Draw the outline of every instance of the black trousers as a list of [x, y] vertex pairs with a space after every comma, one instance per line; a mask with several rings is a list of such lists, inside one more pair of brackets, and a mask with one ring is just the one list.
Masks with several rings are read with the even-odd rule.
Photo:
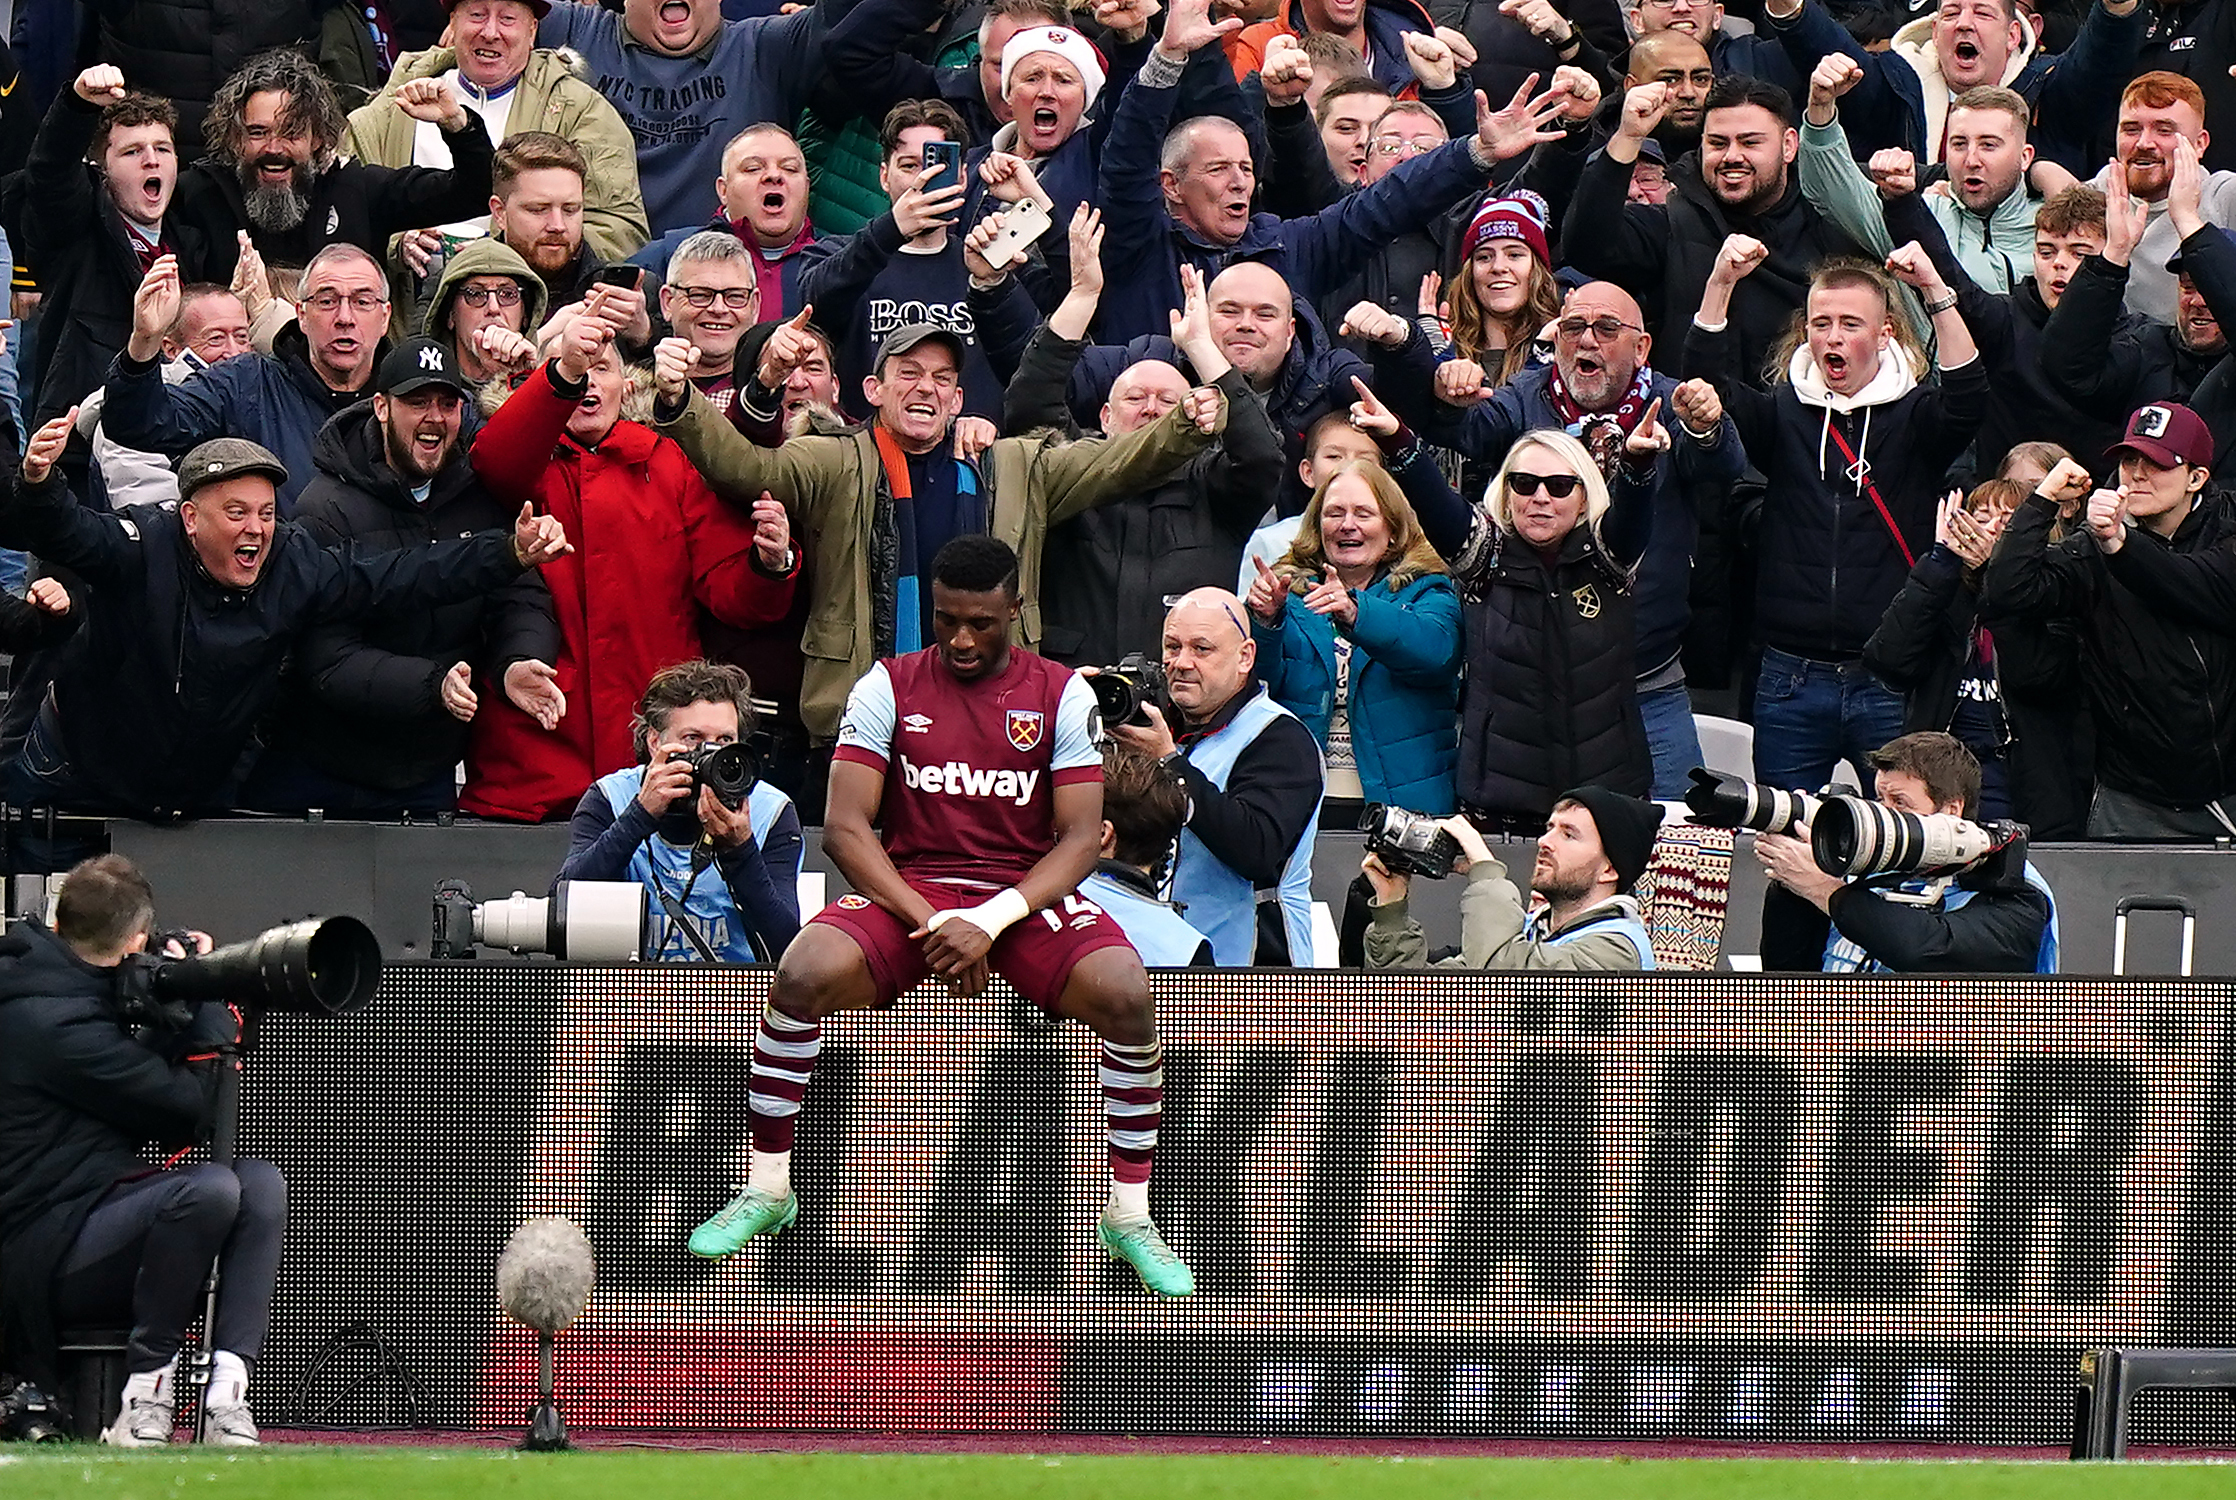
[[208, 1272], [214, 1260], [221, 1270], [218, 1309], [210, 1347], [231, 1352], [253, 1365], [267, 1332], [286, 1215], [286, 1185], [277, 1168], [262, 1160], [240, 1159], [228, 1166], [204, 1163], [118, 1183], [97, 1203], [55, 1274], [51, 1287], [55, 1324], [58, 1329], [131, 1325], [126, 1367], [133, 1375], [162, 1368], [178, 1355], [186, 1327], [201, 1314]]

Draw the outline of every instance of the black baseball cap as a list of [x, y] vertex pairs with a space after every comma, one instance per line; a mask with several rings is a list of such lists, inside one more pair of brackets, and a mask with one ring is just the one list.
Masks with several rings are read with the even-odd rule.
[[408, 340], [394, 348], [381, 362], [376, 372], [373, 388], [377, 393], [393, 397], [409, 395], [431, 386], [446, 387], [463, 399], [469, 394], [467, 384], [458, 371], [454, 357], [446, 346], [430, 338], [420, 337]]

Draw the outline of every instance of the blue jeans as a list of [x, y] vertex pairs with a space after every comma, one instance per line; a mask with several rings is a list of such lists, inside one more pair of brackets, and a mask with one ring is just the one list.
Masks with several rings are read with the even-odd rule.
[[1652, 798], [1659, 800], [1681, 800], [1690, 785], [1688, 771], [1704, 762], [1688, 689], [1681, 681], [1668, 687], [1636, 695], [1653, 763]]
[[[1756, 782], [1782, 790], [1818, 791], [1844, 757], [1869, 776], [1869, 754], [1904, 733], [1903, 699], [1882, 685], [1860, 661], [1841, 663], [1813, 661], [1773, 649], [1765, 649], [1755, 699], [1754, 767]], [[1870, 796], [1871, 786], [1859, 789]]]

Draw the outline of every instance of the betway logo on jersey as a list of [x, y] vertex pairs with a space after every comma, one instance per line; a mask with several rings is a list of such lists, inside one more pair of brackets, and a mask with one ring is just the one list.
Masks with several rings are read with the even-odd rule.
[[956, 761], [918, 767], [903, 754], [900, 759], [904, 782], [909, 788], [937, 795], [990, 797], [1011, 801], [1020, 808], [1029, 804], [1041, 775], [1041, 771], [984, 770]]

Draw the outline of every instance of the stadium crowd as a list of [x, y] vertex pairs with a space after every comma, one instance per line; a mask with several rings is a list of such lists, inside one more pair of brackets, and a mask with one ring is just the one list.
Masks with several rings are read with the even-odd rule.
[[[1907, 732], [1947, 731], [1979, 762], [1975, 816], [2023, 820], [2036, 838], [2209, 839], [2236, 833], [2236, 510], [2216, 482], [2236, 427], [2224, 314], [2236, 317], [2236, 146], [2232, 0], [1961, 0], [1876, 8], [1843, 0], [1501, 0], [973, 0], [350, 0], [93, 0], [17, 8], [0, 77], [0, 215], [15, 272], [0, 543], [30, 555], [0, 613], [16, 672], [0, 746], [6, 800], [157, 820], [226, 811], [579, 820], [585, 869], [615, 866], [689, 786], [652, 733], [672, 710], [740, 702], [790, 859], [824, 792], [849, 695], [875, 662], [933, 644], [933, 558], [955, 537], [990, 532], [1017, 554], [1017, 643], [1081, 669], [1163, 657], [1171, 693], [1151, 726], [1115, 726], [1134, 800], [1183, 789], [1177, 886], [1257, 891], [1260, 938], [1297, 924], [1298, 851], [1372, 802], [1534, 835], [1578, 788], [1671, 799], [1701, 759], [1696, 703], [1751, 722], [1758, 780], [1811, 791]], [[738, 669], [705, 698], [649, 704], [656, 673], [697, 661]], [[1224, 963], [1268, 951], [1239, 929], [1208, 934]]]

